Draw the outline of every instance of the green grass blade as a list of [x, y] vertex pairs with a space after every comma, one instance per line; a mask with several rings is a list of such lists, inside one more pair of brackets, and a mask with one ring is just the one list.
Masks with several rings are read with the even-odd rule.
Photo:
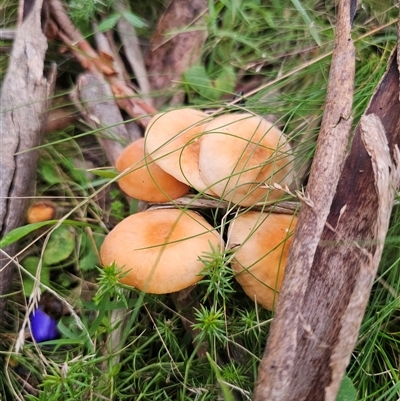
[[317, 30], [315, 26], [315, 22], [311, 20], [306, 11], [301, 4], [299, 0], [291, 0], [292, 3], [299, 13], [307, 25], [311, 35], [315, 41], [318, 45], [319, 46], [321, 46], [321, 41]]

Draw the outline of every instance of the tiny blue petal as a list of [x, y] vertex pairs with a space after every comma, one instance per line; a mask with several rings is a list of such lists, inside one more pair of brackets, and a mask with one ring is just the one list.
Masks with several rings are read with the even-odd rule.
[[30, 315], [30, 319], [31, 329], [32, 335], [36, 342], [41, 342], [56, 339], [58, 336], [57, 321], [44, 312], [39, 308]]

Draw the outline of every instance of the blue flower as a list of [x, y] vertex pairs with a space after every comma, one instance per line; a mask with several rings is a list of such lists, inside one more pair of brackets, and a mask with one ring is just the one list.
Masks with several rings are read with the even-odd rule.
[[39, 306], [30, 316], [30, 321], [32, 336], [36, 342], [41, 342], [55, 339], [58, 337], [59, 333], [57, 329], [57, 320], [51, 317], [46, 313]]

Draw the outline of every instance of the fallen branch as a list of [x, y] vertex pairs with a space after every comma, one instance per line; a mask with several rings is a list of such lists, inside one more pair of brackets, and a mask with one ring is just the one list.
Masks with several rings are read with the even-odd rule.
[[136, 118], [141, 125], [146, 127], [151, 118], [151, 115], [157, 111], [140, 98], [134, 90], [118, 77], [117, 71], [114, 68], [111, 61], [108, 57], [101, 57], [91, 45], [85, 40], [80, 32], [72, 23], [65, 12], [62, 4], [57, 0], [50, 0], [50, 20], [48, 25], [47, 34], [49, 38], [61, 40], [71, 52], [77, 61], [81, 64], [83, 68], [95, 75], [104, 77], [109, 83], [119, 107], [126, 111], [131, 117]]
[[[300, 343], [299, 335], [303, 334], [304, 329], [309, 327], [309, 321], [304, 319], [304, 314], [309, 314], [303, 309], [304, 301], [313, 284], [310, 277], [316, 252], [325, 226], [344, 162], [352, 125], [351, 109], [352, 105], [355, 67], [354, 45], [351, 38], [352, 0], [340, 0], [338, 6], [338, 16], [332, 60], [325, 105], [325, 109], [306, 193], [302, 200], [302, 205], [291, 248], [276, 313], [268, 339], [265, 355], [260, 365], [258, 382], [255, 391], [255, 401], [267, 400], [272, 401], [301, 400], [311, 399], [303, 396], [310, 395], [311, 388], [317, 395], [320, 388], [323, 393], [325, 381], [314, 382], [313, 368], [310, 372], [303, 369], [303, 361], [298, 359]], [[301, 378], [294, 376], [300, 364], [303, 374]], [[312, 349], [308, 357], [313, 359], [318, 350]], [[312, 397], [313, 400], [323, 400], [323, 396]], [[317, 294], [326, 300], [328, 294]], [[325, 270], [337, 266], [324, 266]], [[311, 326], [309, 335], [314, 338]], [[314, 288], [317, 293], [320, 289]]]
[[[149, 95], [151, 90], [148, 75], [139, 41], [134, 26], [128, 22], [125, 18], [120, 18], [117, 24], [119, 36], [123, 45], [123, 50], [130, 65], [135, 75], [136, 80], [140, 88], [142, 95]], [[114, 8], [121, 13], [128, 11], [128, 10], [125, 4], [122, 0], [119, 0], [114, 3]], [[150, 97], [146, 97], [146, 100], [151, 106], [153, 101]]]
[[82, 114], [88, 125], [95, 129], [102, 129], [102, 131], [97, 133], [96, 136], [110, 164], [114, 166], [118, 157], [125, 147], [139, 138], [139, 136], [133, 137], [129, 135], [120, 112], [113, 98], [110, 87], [106, 81], [101, 77], [95, 76], [89, 73], [84, 73], [79, 76], [77, 80], [77, 89], [80, 97]]
[[[258, 383], [255, 394], [255, 400], [316, 400], [334, 401], [357, 338], [359, 329], [379, 263], [388, 226], [396, 188], [400, 180], [398, 144], [400, 140], [399, 89], [398, 85], [399, 77], [395, 55], [391, 58], [389, 68], [355, 131], [352, 147], [341, 174], [337, 189], [316, 248], [311, 257], [309, 243], [317, 238], [310, 229], [320, 216], [320, 203], [330, 201], [310, 192], [302, 208], [298, 225], [299, 229], [294, 239], [287, 274], [285, 278], [275, 319], [272, 325], [266, 351], [260, 366]], [[308, 191], [313, 191], [318, 179], [317, 175]], [[334, 146], [328, 148], [331, 155], [336, 155]]]
[[[46, 114], [53, 91], [55, 80], [55, 72], [54, 67], [48, 77], [44, 76], [44, 60], [47, 47], [47, 41], [41, 26], [41, 20], [42, 0], [32, 1], [32, 8], [25, 14], [22, 22], [17, 30], [7, 74], [3, 84], [0, 101], [1, 110], [0, 119], [0, 169], [1, 173], [0, 188], [0, 238], [24, 223], [30, 196], [34, 196], [36, 171], [39, 154], [38, 150], [28, 151], [41, 144], [46, 122]], [[17, 243], [4, 248], [0, 258], [0, 315], [1, 320], [6, 300], [3, 296], [8, 293], [13, 271], [13, 264], [12, 259], [16, 252]]]
[[[207, 1], [203, 0], [172, 0], [168, 5], [164, 13], [157, 24], [157, 28], [153, 35], [150, 43], [150, 47], [145, 56], [145, 61], [149, 77], [151, 88], [158, 91], [169, 91], [169, 95], [173, 96], [172, 103], [181, 103], [181, 98], [185, 94], [176, 91], [176, 83], [182, 79], [182, 74], [197, 62], [201, 55], [203, 46], [207, 37], [207, 31], [204, 25], [202, 27], [201, 19], [208, 10]], [[165, 96], [159, 96], [154, 100], [159, 106], [166, 101]]]
[[[213, 209], [217, 210], [229, 208], [233, 210], [232, 205], [230, 202], [219, 199], [212, 199], [208, 197], [196, 195], [189, 195], [176, 199], [171, 202], [152, 204], [148, 204], [148, 209], [175, 208], [200, 209], [200, 210], [209, 209]], [[279, 201], [270, 205], [266, 205], [261, 203], [254, 205], [251, 210], [284, 214], [288, 214], [292, 215], [299, 210], [299, 203], [295, 201]], [[247, 208], [235, 206], [235, 209], [240, 208], [245, 211]]]

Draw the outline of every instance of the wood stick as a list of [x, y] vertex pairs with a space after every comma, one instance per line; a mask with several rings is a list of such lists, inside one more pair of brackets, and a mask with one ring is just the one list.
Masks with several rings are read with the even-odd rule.
[[112, 92], [108, 83], [101, 77], [96, 76], [89, 73], [82, 73], [77, 80], [77, 87], [80, 99], [85, 109], [83, 113], [84, 117], [88, 124], [94, 128], [103, 128], [103, 131], [98, 133], [96, 136], [110, 164], [114, 166], [118, 157], [125, 147], [140, 137], [130, 137], [125, 125], [119, 109], [114, 101]]
[[[23, 21], [17, 30], [9, 65], [2, 89], [0, 103], [1, 110], [0, 117], [0, 170], [1, 174], [0, 187], [0, 238], [12, 230], [24, 224], [26, 212], [29, 202], [29, 197], [34, 195], [37, 164], [39, 154], [38, 150], [32, 151], [28, 150], [41, 144], [46, 120], [46, 114], [53, 91], [55, 80], [55, 68], [51, 70], [48, 77], [44, 76], [44, 60], [47, 47], [47, 39], [42, 31], [41, 20], [42, 0], [32, 1], [32, 8], [25, 13]], [[4, 296], [8, 293], [13, 271], [12, 259], [16, 251], [16, 243], [5, 248], [0, 258], [0, 295]], [[6, 298], [0, 296], [0, 320], [3, 314]], [[10, 255], [8, 259], [4, 254]]]
[[[158, 108], [167, 100], [169, 96], [173, 96], [171, 103], [182, 103], [183, 92], [177, 92], [176, 83], [182, 80], [182, 74], [190, 69], [200, 58], [203, 46], [207, 37], [207, 31], [204, 25], [203, 16], [208, 10], [208, 5], [206, 0], [172, 0], [159, 20], [155, 31], [151, 39], [149, 48], [145, 55], [145, 62], [149, 76], [149, 81], [152, 89], [156, 91], [164, 91], [153, 100]], [[189, 27], [192, 29], [185, 31]], [[178, 29], [182, 32], [177, 33]]]
[[[140, 88], [141, 95], [149, 95], [151, 91], [148, 75], [145, 65], [144, 59], [136, 31], [133, 25], [128, 22], [125, 18], [120, 18], [117, 24], [119, 36], [123, 45], [123, 50], [128, 61], [135, 75], [135, 78]], [[118, 12], [123, 13], [128, 11], [127, 7], [124, 1], [118, 0], [114, 3], [114, 7]], [[151, 97], [147, 96], [144, 98], [148, 104], [152, 105], [153, 101]]]
[[[324, 230], [344, 162], [352, 125], [351, 109], [352, 105], [355, 67], [355, 53], [351, 36], [352, 0], [340, 0], [338, 6], [338, 16], [333, 54], [324, 113], [315, 155], [306, 192], [302, 200], [302, 205], [289, 256], [285, 275], [275, 316], [267, 343], [265, 354], [259, 368], [259, 376], [255, 391], [255, 401], [267, 400], [271, 401], [302, 400], [310, 399], [317, 400], [324, 399], [323, 389], [327, 382], [315, 382], [313, 372], [304, 370], [301, 379], [294, 374], [304, 361], [298, 359], [300, 347], [300, 335], [304, 335], [304, 330], [309, 328], [309, 322], [304, 319], [304, 301], [312, 286], [310, 277], [316, 252]], [[315, 288], [315, 300], [319, 304], [326, 301], [327, 294], [319, 293], [319, 288]], [[318, 396], [310, 398], [304, 397], [303, 393], [307, 395], [312, 387]], [[324, 265], [324, 269], [336, 269], [336, 260], [332, 259], [329, 266]], [[313, 358], [318, 350], [313, 349], [309, 357]], [[313, 338], [312, 327], [308, 335]], [[320, 347], [325, 343], [314, 342]], [[325, 361], [317, 360], [317, 366]]]
[[[213, 199], [209, 197], [194, 195], [186, 195], [186, 196], [176, 199], [171, 202], [152, 204], [148, 204], [148, 209], [175, 208], [202, 209], [228, 209], [235, 210], [239, 208], [246, 211], [248, 208], [237, 206], [233, 207], [229, 202], [221, 199]], [[295, 201], [277, 201], [277, 202], [267, 205], [260, 203], [253, 206], [251, 210], [284, 214], [295, 214], [299, 209], [299, 203]]]
[[50, 0], [51, 28], [51, 35], [57, 39], [61, 40], [67, 46], [74, 56], [82, 66], [94, 75], [103, 76], [109, 83], [116, 100], [120, 108], [124, 109], [131, 117], [136, 118], [141, 125], [146, 127], [156, 110], [141, 99], [136, 92], [123, 81], [120, 80], [117, 73], [108, 58], [102, 58], [84, 38], [77, 28], [73, 25], [66, 14], [62, 5], [58, 0]]

